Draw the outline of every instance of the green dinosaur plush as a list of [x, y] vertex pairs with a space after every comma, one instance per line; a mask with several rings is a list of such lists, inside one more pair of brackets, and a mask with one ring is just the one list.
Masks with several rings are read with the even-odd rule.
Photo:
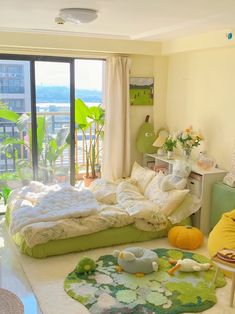
[[88, 257], [83, 257], [78, 263], [76, 267], [76, 272], [81, 273], [79, 274], [89, 273], [89, 274], [94, 271], [95, 271], [96, 267], [96, 264], [94, 260]]
[[154, 130], [153, 124], [149, 122], [149, 115], [147, 115], [145, 119], [145, 121], [141, 126], [138, 133], [136, 141], [136, 145], [137, 149], [140, 153], [153, 153], [157, 152], [157, 148], [153, 146], [153, 142], [155, 141], [156, 137]]

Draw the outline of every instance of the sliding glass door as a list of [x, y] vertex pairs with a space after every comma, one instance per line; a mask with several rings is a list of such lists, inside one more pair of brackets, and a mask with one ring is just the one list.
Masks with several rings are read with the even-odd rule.
[[[103, 74], [104, 60], [76, 59], [71, 58], [53, 57], [9, 55], [0, 55], [0, 187], [15, 182], [26, 185], [32, 179], [48, 184], [67, 182], [74, 184], [76, 180], [81, 179], [86, 169], [86, 147], [91, 148], [91, 141], [97, 133], [92, 127], [86, 129], [84, 135], [75, 120], [76, 98], [82, 100], [88, 108], [96, 106], [102, 106], [103, 85]], [[96, 172], [100, 174], [102, 155], [102, 138], [101, 135], [95, 146], [95, 160]], [[87, 116], [87, 124], [89, 125], [91, 117]]]
[[0, 189], [8, 185], [12, 188], [16, 187], [22, 183], [24, 184], [33, 179], [32, 162], [32, 152], [31, 131], [32, 127], [31, 122], [31, 98], [30, 75], [30, 61], [10, 59], [2, 59], [0, 58]]
[[[75, 98], [83, 101], [89, 109], [93, 107], [103, 107], [103, 89], [104, 81], [103, 83], [104, 69], [104, 60], [90, 59], [75, 59]], [[97, 139], [98, 132], [103, 128], [99, 125], [99, 121], [93, 122], [91, 118], [87, 118], [89, 125], [85, 130], [85, 137], [79, 125], [75, 130], [75, 162], [76, 178], [79, 180], [86, 171], [86, 158], [88, 154], [90, 158], [92, 154], [92, 146], [94, 143], [94, 149], [93, 153], [95, 156], [94, 160], [95, 166], [95, 171], [97, 176], [101, 175], [102, 151], [103, 142], [101, 134]], [[89, 162], [89, 172], [92, 172], [91, 166], [92, 162]], [[93, 111], [86, 113], [92, 117]], [[96, 119], [99, 120], [97, 115]], [[102, 120], [102, 116], [100, 120]]]
[[45, 183], [66, 182], [70, 182], [70, 64], [65, 62], [39, 61], [35, 61], [35, 68], [36, 102], [37, 139], [38, 171], [38, 179]]

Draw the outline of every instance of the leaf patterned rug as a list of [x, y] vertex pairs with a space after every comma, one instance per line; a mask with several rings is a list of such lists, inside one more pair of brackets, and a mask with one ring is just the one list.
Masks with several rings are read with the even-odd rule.
[[64, 282], [64, 287], [67, 294], [81, 303], [93, 314], [112, 314], [116, 313], [151, 314], [155, 313], [162, 314], [172, 314], [196, 312], [201, 312], [213, 306], [216, 302], [215, 288], [219, 287], [223, 287], [226, 283], [221, 272], [214, 286], [212, 282], [215, 272], [215, 267], [207, 271], [193, 272], [187, 273], [176, 271], [173, 276], [169, 276], [167, 272], [172, 266], [169, 262], [169, 259], [177, 259], [190, 258], [201, 263], [209, 263], [209, 259], [201, 255], [189, 252], [178, 250], [160, 248], [153, 250], [159, 255], [159, 271], [140, 277], [125, 272], [117, 273], [115, 269], [117, 264], [117, 258], [111, 255], [105, 255], [100, 257], [96, 262], [97, 266], [96, 271], [91, 274], [79, 274], [74, 270], [67, 276]]

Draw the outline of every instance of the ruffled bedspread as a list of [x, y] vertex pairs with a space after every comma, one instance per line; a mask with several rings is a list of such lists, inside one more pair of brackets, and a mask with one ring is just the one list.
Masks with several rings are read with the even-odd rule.
[[12, 219], [10, 227], [12, 234], [14, 234], [19, 231], [24, 227], [30, 224], [41, 222], [50, 222], [68, 218], [76, 218], [89, 216], [97, 213], [99, 209], [99, 206], [92, 192], [88, 190], [79, 191], [79, 190], [71, 186], [60, 187], [56, 185], [45, 191], [39, 191], [39, 193], [34, 193], [30, 186], [21, 190], [18, 194], [18, 196], [23, 198], [24, 202], [24, 205], [17, 208], [12, 212]]
[[[133, 224], [139, 229], [146, 231], [158, 231], [167, 227], [170, 222], [170, 215], [166, 215], [159, 204], [146, 198], [139, 190], [137, 186], [133, 180], [122, 180], [115, 182], [109, 182], [102, 179], [99, 179], [94, 182], [89, 190], [85, 189], [80, 191], [75, 187], [60, 185], [47, 186], [38, 182], [32, 181], [29, 186], [13, 191], [10, 195], [8, 203], [9, 210], [11, 211], [11, 219], [10, 230], [12, 234], [19, 232], [24, 238], [28, 247], [34, 247], [35, 245], [45, 243], [51, 240], [64, 239], [83, 235], [93, 233], [113, 227], [120, 227]], [[196, 211], [199, 207], [193, 205], [193, 201], [190, 201], [191, 210], [190, 214], [185, 212], [185, 217]]]

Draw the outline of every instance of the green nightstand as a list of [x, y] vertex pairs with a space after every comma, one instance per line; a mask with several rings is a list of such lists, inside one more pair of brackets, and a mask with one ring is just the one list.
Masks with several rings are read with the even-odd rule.
[[235, 209], [235, 188], [230, 187], [221, 182], [220, 182], [213, 184], [212, 197], [211, 213], [210, 226], [211, 230], [217, 223], [220, 219], [221, 217], [224, 213], [232, 210]]

